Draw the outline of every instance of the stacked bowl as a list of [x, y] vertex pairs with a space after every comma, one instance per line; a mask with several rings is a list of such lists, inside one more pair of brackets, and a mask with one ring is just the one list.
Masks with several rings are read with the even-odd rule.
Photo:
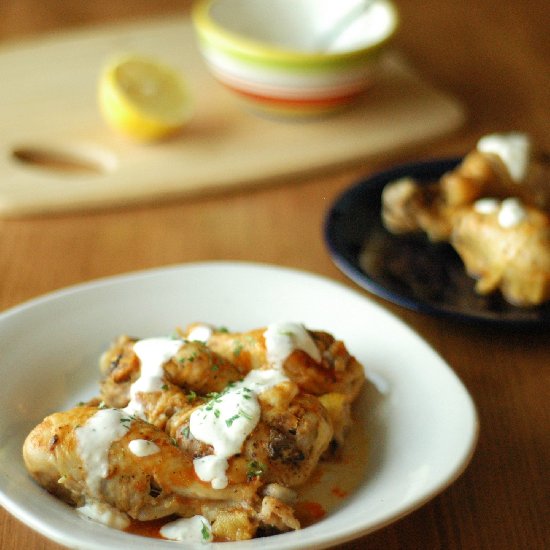
[[390, 0], [198, 0], [193, 7], [192, 18], [201, 51], [207, 65], [216, 79], [256, 109], [269, 114], [301, 116], [319, 115], [334, 111], [348, 105], [365, 93], [374, 81], [380, 56], [395, 33], [398, 22], [397, 12]]

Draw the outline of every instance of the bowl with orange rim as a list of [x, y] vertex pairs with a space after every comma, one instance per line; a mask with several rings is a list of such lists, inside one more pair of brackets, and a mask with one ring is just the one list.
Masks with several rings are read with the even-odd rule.
[[346, 107], [365, 94], [375, 80], [380, 58], [394, 35], [398, 25], [398, 14], [392, 2], [387, 0], [197, 0], [193, 6], [192, 17], [200, 51], [208, 68], [217, 80], [255, 110], [274, 115], [309, 116], [323, 115]]

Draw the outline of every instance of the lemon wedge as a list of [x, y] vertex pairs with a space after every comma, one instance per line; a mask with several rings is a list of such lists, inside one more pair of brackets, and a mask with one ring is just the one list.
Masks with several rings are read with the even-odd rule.
[[136, 55], [130, 55], [114, 59], [105, 66], [101, 73], [99, 81], [99, 105], [104, 118], [111, 127], [128, 136], [141, 141], [152, 141], [164, 138], [177, 132], [188, 122], [192, 115], [192, 100], [184, 78], [178, 71], [154, 59]]

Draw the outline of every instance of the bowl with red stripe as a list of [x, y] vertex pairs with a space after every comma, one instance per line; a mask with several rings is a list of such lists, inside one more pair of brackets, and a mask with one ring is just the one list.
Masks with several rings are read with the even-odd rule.
[[193, 7], [192, 18], [200, 51], [209, 70], [220, 83], [249, 105], [265, 113], [299, 116], [320, 115], [344, 108], [366, 93], [375, 80], [380, 58], [398, 27], [398, 15], [392, 1], [385, 0], [197, 0]]

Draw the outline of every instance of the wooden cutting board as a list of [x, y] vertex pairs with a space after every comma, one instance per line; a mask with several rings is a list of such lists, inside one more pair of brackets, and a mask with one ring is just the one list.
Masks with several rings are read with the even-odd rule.
[[[0, 216], [11, 216], [110, 206], [252, 186], [278, 180], [291, 185], [296, 176], [366, 159], [439, 137], [463, 123], [464, 113], [460, 104], [427, 84], [396, 55], [389, 56], [378, 82], [362, 102], [346, 112], [313, 121], [285, 121], [262, 118], [242, 108], [241, 103], [209, 75], [197, 50], [189, 18], [183, 17], [89, 29], [6, 46], [0, 49], [0, 122]], [[180, 136], [170, 141], [151, 145], [134, 143], [108, 129], [101, 118], [96, 101], [96, 89], [99, 72], [105, 61], [113, 55], [127, 52], [156, 56], [184, 71], [196, 98], [196, 111], [193, 119]], [[79, 170], [67, 170], [66, 159], [77, 162]]]

